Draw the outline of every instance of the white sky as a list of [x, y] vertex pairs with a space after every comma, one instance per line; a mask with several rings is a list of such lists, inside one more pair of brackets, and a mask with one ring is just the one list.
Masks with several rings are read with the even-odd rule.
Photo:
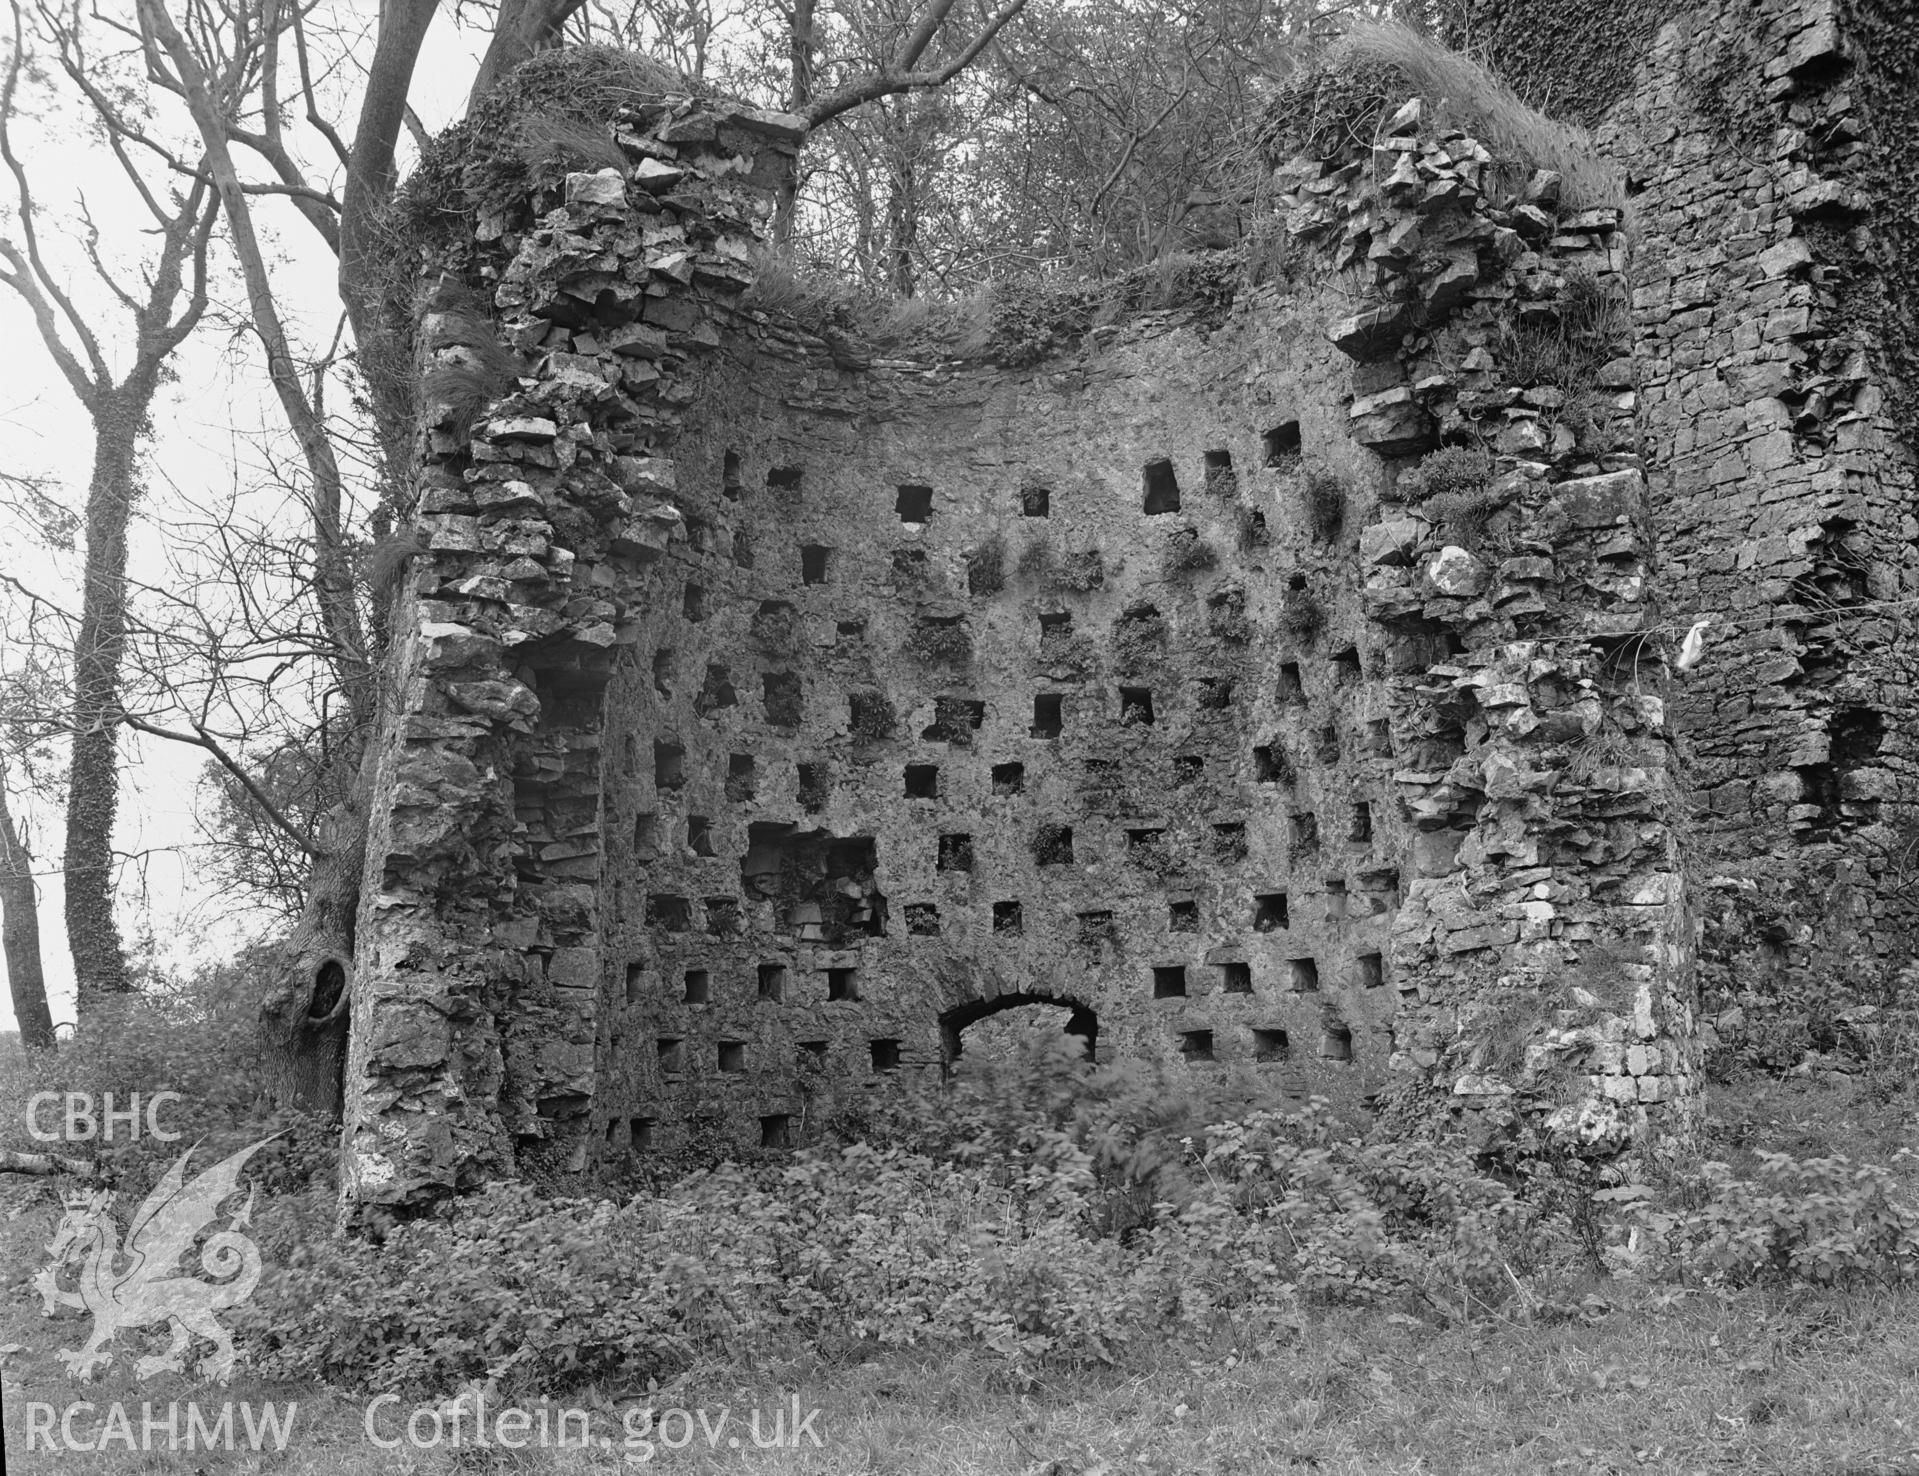
[[[194, 501], [219, 497], [257, 461], [265, 440], [287, 441], [283, 423], [252, 344], [208, 320], [172, 360], [178, 378], [156, 400], [147, 499], [137, 510], [130, 534], [130, 575], [161, 584], [168, 576], [160, 531]], [[200, 750], [122, 731], [123, 777], [115, 849], [124, 856], [118, 891], [122, 930], [130, 948], [150, 933], [160, 962], [174, 968], [230, 952], [243, 933], [196, 871], [195, 785], [205, 757]], [[84, 113], [74, 109], [15, 124], [17, 149], [39, 195], [43, 250], [73, 269], [68, 281], [110, 359], [126, 357], [125, 314], [92, 282], [77, 243], [66, 233], [81, 195], [101, 231], [108, 263], [123, 267], [135, 261], [149, 217], [134, 202], [111, 155], [84, 128]], [[0, 463], [10, 471], [47, 476], [54, 497], [75, 513], [82, 511], [91, 460], [91, 425], [41, 344], [30, 316], [12, 292], [0, 290]], [[279, 301], [298, 346], [320, 351], [330, 339], [339, 312], [331, 258], [309, 227], [277, 199], [256, 207]], [[72, 1019], [72, 972], [63, 923], [59, 862], [64, 830], [58, 800], [19, 795], [15, 775], [14, 813], [29, 829], [39, 893], [42, 950], [55, 1021]], [[416, 72], [412, 103], [429, 132], [461, 113], [484, 36], [457, 29], [443, 6]], [[78, 558], [51, 557], [0, 520], [0, 569], [62, 605], [77, 605]], [[377, 0], [336, 0], [322, 9], [340, 29], [366, 31], [377, 14]], [[217, 303], [245, 304], [237, 274], [223, 266], [213, 285]], [[0, 231], [17, 240], [10, 182], [0, 175]], [[17, 661], [17, 633], [0, 630], [0, 665]], [[156, 92], [157, 128], [174, 118], [173, 99]], [[0, 1030], [14, 1030], [10, 994], [0, 997]]]

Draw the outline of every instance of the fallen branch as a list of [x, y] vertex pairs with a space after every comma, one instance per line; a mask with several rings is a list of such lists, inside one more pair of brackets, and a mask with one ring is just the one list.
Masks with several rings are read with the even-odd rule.
[[41, 1176], [68, 1174], [84, 1179], [96, 1178], [97, 1165], [88, 1160], [55, 1154], [0, 1151], [0, 1172], [10, 1172]]

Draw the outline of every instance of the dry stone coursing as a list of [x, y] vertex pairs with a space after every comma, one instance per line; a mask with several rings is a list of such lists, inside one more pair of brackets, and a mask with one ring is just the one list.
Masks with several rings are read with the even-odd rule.
[[1824, 989], [1872, 988], [1911, 953], [1911, 910], [1903, 880], [1915, 762], [1899, 716], [1913, 701], [1906, 601], [1915, 594], [1910, 339], [1900, 328], [1898, 240], [1911, 240], [1909, 190], [1891, 187], [1883, 162], [1908, 132], [1913, 81], [1909, 15], [1903, 53], [1880, 7], [1722, 0], [1692, 9], [1657, 32], [1635, 86], [1598, 139], [1628, 170], [1638, 247], [1633, 264], [1634, 355], [1668, 607], [1683, 621], [1713, 615], [1701, 664], [1675, 696], [1674, 725], [1685, 736], [1703, 869], [1704, 981], [1714, 1003], [1788, 974], [1821, 976]]

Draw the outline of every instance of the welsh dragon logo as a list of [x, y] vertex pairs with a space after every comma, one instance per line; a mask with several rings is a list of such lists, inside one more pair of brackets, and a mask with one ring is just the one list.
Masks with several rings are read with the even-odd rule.
[[[85, 1380], [113, 1361], [107, 1346], [122, 1329], [170, 1323], [173, 1343], [164, 1353], [141, 1357], [134, 1362], [137, 1379], [184, 1370], [184, 1354], [195, 1335], [216, 1345], [198, 1366], [201, 1375], [225, 1384], [237, 1359], [232, 1339], [214, 1313], [243, 1303], [258, 1283], [262, 1263], [256, 1245], [243, 1231], [250, 1222], [254, 1194], [199, 1246], [200, 1267], [214, 1282], [179, 1273], [181, 1260], [222, 1217], [222, 1205], [238, 1192], [241, 1169], [271, 1137], [246, 1147], [188, 1181], [185, 1174], [193, 1149], [184, 1152], [133, 1215], [123, 1248], [111, 1212], [114, 1192], [68, 1193], [65, 1214], [47, 1248], [51, 1261], [33, 1281], [49, 1317], [61, 1306], [84, 1309], [93, 1316], [93, 1334], [82, 1348], [57, 1352], [70, 1373]], [[68, 1268], [78, 1271], [76, 1290], [62, 1289], [59, 1276]]]

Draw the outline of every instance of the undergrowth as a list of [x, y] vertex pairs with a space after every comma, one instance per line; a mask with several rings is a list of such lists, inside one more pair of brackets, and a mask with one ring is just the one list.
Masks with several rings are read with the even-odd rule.
[[870, 1102], [858, 1116], [863, 1141], [725, 1161], [626, 1200], [542, 1197], [524, 1185], [496, 1185], [455, 1205], [447, 1218], [402, 1225], [381, 1247], [332, 1240], [304, 1247], [271, 1272], [242, 1318], [246, 1344], [268, 1377], [324, 1380], [359, 1390], [442, 1390], [489, 1378], [554, 1393], [612, 1377], [627, 1382], [804, 1354], [854, 1362], [890, 1348], [993, 1360], [1015, 1384], [1029, 1385], [1051, 1370], [1130, 1364], [1165, 1346], [1286, 1346], [1320, 1308], [1371, 1306], [1459, 1324], [1487, 1318], [1513, 1323], [1580, 1315], [1560, 1290], [1596, 1257], [1614, 1276], [1714, 1286], [1902, 1284], [1919, 1264], [1919, 1216], [1887, 1169], [1766, 1155], [1746, 1178], [1711, 1163], [1675, 1185], [1593, 1188], [1591, 1176], [1491, 1175], [1462, 1150], [1426, 1142], [1363, 1142], [1318, 1102], [1286, 1114], [1261, 1105], [1251, 1076], [1178, 1079], [1145, 1064], [1087, 1065], [1077, 1039], [1046, 1031], [1007, 1053], [967, 1059], [952, 1084]]
[[865, 1120], [872, 1141], [720, 1166], [632, 1200], [542, 1199], [523, 1185], [496, 1185], [462, 1202], [448, 1219], [402, 1225], [381, 1247], [329, 1241], [272, 1274], [243, 1315], [245, 1341], [268, 1377], [327, 1381], [366, 1391], [446, 1389], [490, 1377], [557, 1392], [609, 1377], [665, 1379], [701, 1360], [737, 1361], [802, 1352], [849, 1358], [888, 1347], [944, 1350], [994, 1358], [1019, 1383], [1047, 1369], [1113, 1364], [1172, 1340], [1285, 1340], [1298, 1334], [1305, 1309], [1319, 1305], [1414, 1305], [1449, 1317], [1512, 1298], [1501, 1237], [1534, 1233], [1513, 1190], [1474, 1171], [1465, 1157], [1419, 1145], [1361, 1145], [1319, 1107], [1294, 1118], [1241, 1104], [1222, 1116], [1143, 1068], [1085, 1067], [1074, 1041], [1053, 1041], [966, 1072], [938, 1105], [904, 1099]]
[[897, 711], [892, 703], [883, 693], [876, 691], [856, 691], [849, 696], [849, 722], [851, 734], [856, 742], [867, 743], [883, 741], [894, 736], [898, 723]]
[[[1493, 1172], [1460, 1146], [1363, 1140], [1322, 1102], [1281, 1112], [1251, 1072], [1189, 1073], [1140, 1061], [1091, 1065], [1076, 1038], [1045, 1031], [1007, 1053], [965, 1059], [952, 1081], [871, 1097], [844, 1119], [865, 1141], [820, 1140], [796, 1152], [736, 1150], [621, 1199], [498, 1182], [369, 1243], [328, 1236], [332, 1136], [261, 1111], [253, 1043], [230, 995], [203, 992], [104, 1004], [75, 1040], [50, 1053], [9, 1059], [4, 1079], [13, 1134], [32, 1090], [183, 1091], [174, 1126], [217, 1147], [283, 1130], [248, 1173], [260, 1191], [251, 1226], [267, 1269], [252, 1298], [227, 1316], [253, 1369], [268, 1379], [433, 1394], [473, 1385], [552, 1393], [802, 1358], [852, 1366], [891, 1349], [979, 1360], [1016, 1388], [1076, 1369], [1139, 1369], [1172, 1350], [1299, 1348], [1314, 1320], [1345, 1306], [1462, 1327], [1547, 1325], [1588, 1315], [1591, 1262], [1622, 1288], [1909, 1286], [1919, 1265], [1919, 1221], [1906, 1154], [1885, 1166], [1761, 1151], [1745, 1173], [1711, 1161], [1647, 1184], [1551, 1171]], [[103, 1158], [122, 1187], [146, 1188], [175, 1147], [146, 1140]], [[1111, 916], [1087, 915], [1081, 933], [1096, 938]]]

